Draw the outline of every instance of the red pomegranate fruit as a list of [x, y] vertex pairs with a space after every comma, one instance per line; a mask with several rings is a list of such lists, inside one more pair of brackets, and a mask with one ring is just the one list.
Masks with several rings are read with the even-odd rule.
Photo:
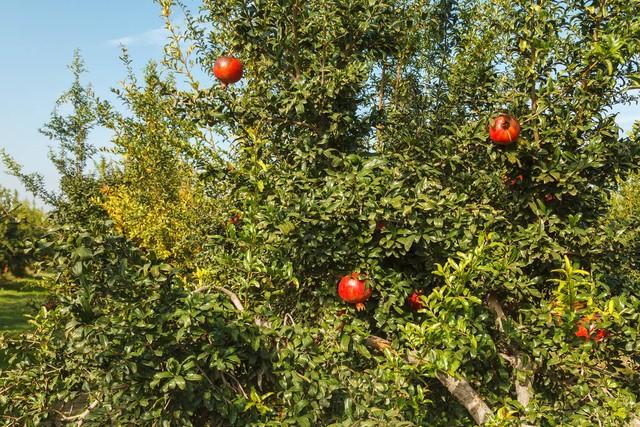
[[603, 341], [612, 335], [607, 329], [598, 328], [597, 325], [601, 318], [601, 314], [597, 313], [593, 315], [583, 316], [577, 323], [576, 337], [582, 338], [586, 341], [592, 340], [598, 343]]
[[372, 293], [371, 288], [366, 285], [366, 281], [360, 279], [360, 275], [356, 272], [354, 272], [349, 275], [343, 276], [338, 284], [338, 296], [344, 301], [351, 304], [355, 304], [356, 310], [359, 311], [364, 310], [365, 306], [364, 303], [368, 300]]
[[424, 306], [421, 300], [422, 292], [423, 291], [414, 291], [407, 299], [407, 303], [410, 308], [415, 311], [422, 309]]
[[238, 82], [243, 77], [243, 67], [241, 61], [235, 57], [227, 56], [221, 56], [216, 59], [213, 68], [213, 72], [217, 79], [221, 81], [224, 87], [230, 84]]
[[490, 138], [495, 144], [502, 145], [508, 145], [516, 141], [520, 133], [520, 125], [517, 119], [511, 115], [503, 114], [495, 118], [493, 124], [489, 126], [489, 134]]

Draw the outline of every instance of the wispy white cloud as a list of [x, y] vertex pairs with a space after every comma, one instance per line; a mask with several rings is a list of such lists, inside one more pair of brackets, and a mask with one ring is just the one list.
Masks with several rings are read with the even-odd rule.
[[156, 28], [142, 33], [131, 35], [109, 40], [107, 44], [114, 46], [118, 46], [122, 45], [129, 46], [161, 46], [166, 42], [168, 35], [168, 31], [164, 28]]

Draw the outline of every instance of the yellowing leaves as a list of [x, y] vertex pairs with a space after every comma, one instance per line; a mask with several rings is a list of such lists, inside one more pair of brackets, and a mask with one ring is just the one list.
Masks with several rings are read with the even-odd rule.
[[176, 189], [150, 185], [149, 181], [143, 182], [141, 186], [135, 186], [119, 184], [110, 187], [104, 198], [102, 205], [114, 222], [118, 230], [130, 238], [137, 241], [144, 247], [155, 251], [157, 255], [163, 258], [172, 258], [178, 260], [185, 260], [196, 251], [195, 243], [198, 239], [198, 231], [204, 220], [202, 206], [207, 204], [201, 189], [186, 178], [183, 183]]

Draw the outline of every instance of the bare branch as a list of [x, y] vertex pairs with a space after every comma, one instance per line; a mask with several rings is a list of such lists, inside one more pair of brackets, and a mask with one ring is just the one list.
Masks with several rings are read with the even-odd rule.
[[82, 412], [78, 414], [72, 416], [68, 416], [62, 415], [61, 418], [62, 421], [73, 421], [77, 420], [78, 424], [77, 423], [78, 426], [82, 425], [83, 421], [90, 413], [99, 403], [99, 401], [95, 400]]
[[491, 410], [486, 404], [479, 394], [475, 391], [467, 381], [463, 379], [457, 379], [444, 372], [440, 371], [436, 373], [436, 377], [449, 392], [457, 399], [459, 403], [463, 405], [479, 426], [482, 424], [493, 414]]

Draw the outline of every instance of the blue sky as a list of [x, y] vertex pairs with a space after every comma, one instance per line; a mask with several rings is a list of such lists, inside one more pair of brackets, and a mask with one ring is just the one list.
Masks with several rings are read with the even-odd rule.
[[[49, 140], [37, 131], [48, 119], [56, 100], [70, 85], [71, 75], [67, 67], [71, 61], [74, 49], [80, 48], [88, 72], [84, 80], [91, 83], [99, 96], [108, 97], [110, 88], [116, 86], [125, 76], [125, 71], [119, 59], [120, 51], [119, 43], [127, 44], [136, 69], [141, 70], [149, 59], [162, 57], [162, 43], [165, 37], [159, 6], [150, 0], [111, 0], [107, 1], [85, 0], [23, 0], [2, 3], [1, 12], [0, 38], [3, 42], [0, 72], [0, 145], [25, 166], [25, 171], [37, 171], [43, 174], [50, 188], [56, 188], [57, 177], [47, 158]], [[0, 185], [23, 191], [20, 184], [1, 170]], [[96, 133], [94, 139], [108, 139], [108, 134]]]
[[[84, 80], [91, 83], [99, 96], [109, 98], [109, 90], [125, 77], [125, 71], [119, 59], [121, 42], [127, 45], [137, 70], [141, 70], [149, 59], [159, 59], [162, 55], [162, 44], [165, 37], [159, 6], [151, 0], [22, 0], [3, 3], [0, 10], [3, 20], [0, 30], [0, 39], [4, 42], [1, 53], [0, 80], [0, 147], [4, 148], [25, 167], [25, 172], [37, 171], [43, 174], [50, 189], [56, 188], [57, 176], [47, 157], [50, 141], [37, 131], [47, 121], [57, 98], [69, 87], [72, 78], [66, 66], [71, 62], [74, 49], [80, 48], [88, 71]], [[624, 129], [630, 129], [634, 119], [640, 118], [640, 107], [634, 105], [620, 108], [619, 123]], [[26, 196], [25, 192], [17, 180], [0, 171], [0, 185], [17, 189]], [[108, 133], [98, 131], [91, 136], [93, 142], [108, 142]], [[198, 4], [197, 0], [190, 0], [187, 4]]]

